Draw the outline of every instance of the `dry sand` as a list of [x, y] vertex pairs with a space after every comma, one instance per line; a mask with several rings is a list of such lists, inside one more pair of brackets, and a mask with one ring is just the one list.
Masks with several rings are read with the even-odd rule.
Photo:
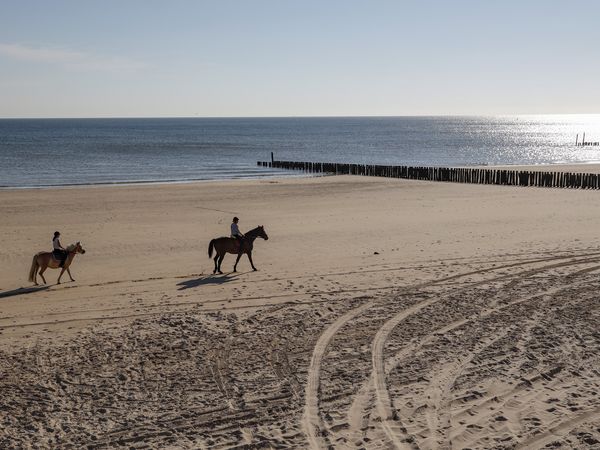
[[[0, 191], [0, 448], [457, 448], [598, 448], [600, 444], [599, 354], [600, 192], [433, 183], [343, 176], [318, 178], [151, 186]], [[235, 258], [228, 254], [223, 264], [225, 275], [213, 276], [207, 248], [210, 239], [227, 233], [232, 216], [239, 215], [242, 231], [263, 223], [271, 239], [255, 241], [254, 261], [260, 271], [252, 272], [244, 256], [236, 274], [229, 273]], [[77, 256], [71, 271], [77, 281], [54, 285], [59, 271], [46, 271], [50, 285], [32, 289], [26, 278], [33, 253], [49, 248], [54, 230], [61, 230], [63, 245], [80, 240], [88, 253]]]

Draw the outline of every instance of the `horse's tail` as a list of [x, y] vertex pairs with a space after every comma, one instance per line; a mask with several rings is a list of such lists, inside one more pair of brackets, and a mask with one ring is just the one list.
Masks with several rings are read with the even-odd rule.
[[209, 258], [211, 258], [213, 252], [215, 239], [212, 239], [209, 244], [208, 253]]
[[34, 281], [34, 276], [39, 266], [39, 265], [37, 260], [38, 256], [36, 253], [33, 258], [32, 263], [29, 274], [29, 281], [32, 282]]

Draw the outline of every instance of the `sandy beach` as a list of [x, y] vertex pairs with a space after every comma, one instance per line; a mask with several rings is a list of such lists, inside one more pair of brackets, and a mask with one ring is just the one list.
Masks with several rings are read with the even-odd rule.
[[[162, 185], [10, 190], [0, 191], [0, 391], [0, 448], [368, 448], [600, 448], [600, 349], [598, 292], [600, 288], [600, 194], [595, 191], [468, 185], [347, 176]], [[210, 239], [228, 234], [232, 216], [239, 216], [242, 232], [263, 224], [270, 239], [254, 242], [255, 273], [244, 255], [233, 274], [234, 255], [225, 256], [222, 275], [213, 275], [213, 261], [206, 255]], [[50, 250], [53, 231], [61, 230], [63, 245], [80, 241], [87, 253], [76, 257], [71, 271], [76, 281], [56, 285], [58, 270], [47, 270], [48, 285], [35, 287], [27, 279], [32, 257], [37, 251]]]

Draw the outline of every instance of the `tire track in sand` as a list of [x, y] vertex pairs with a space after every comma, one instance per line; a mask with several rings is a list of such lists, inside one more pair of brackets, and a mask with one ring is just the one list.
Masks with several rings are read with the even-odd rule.
[[[433, 444], [442, 448], [452, 448], [448, 432], [452, 426], [452, 415], [450, 410], [453, 399], [449, 398], [456, 381], [467, 366], [480, 354], [495, 343], [505, 337], [512, 330], [510, 325], [490, 338], [485, 339], [480, 343], [468, 354], [456, 362], [449, 365], [450, 369], [443, 371], [441, 375], [432, 378], [430, 385], [431, 390], [438, 393], [437, 400], [428, 408], [430, 433]], [[553, 296], [567, 290], [572, 290], [575, 286], [559, 286], [527, 298], [516, 300], [500, 307], [488, 310], [478, 315], [477, 320], [486, 317], [492, 314], [526, 301], [528, 302], [538, 299], [543, 299], [549, 295]], [[536, 319], [541, 313], [539, 311], [529, 320], [530, 324], [534, 324]], [[525, 335], [529, 332], [530, 327], [525, 327]]]
[[448, 434], [451, 427], [450, 401], [446, 400], [450, 395], [455, 383], [469, 363], [470, 363], [480, 354], [500, 340], [504, 338], [512, 329], [506, 328], [500, 333], [490, 338], [484, 340], [479, 344], [466, 356], [462, 358], [457, 362], [451, 365], [450, 369], [443, 370], [441, 374], [431, 380], [430, 387], [431, 391], [436, 394], [431, 396], [434, 400], [433, 405], [428, 405], [427, 414], [427, 420], [431, 435], [430, 434], [431, 445], [437, 448], [444, 449], [452, 449]]
[[[319, 408], [319, 397], [320, 373], [321, 363], [330, 342], [333, 337], [339, 330], [343, 326], [348, 322], [372, 306], [374, 302], [369, 302], [359, 307], [349, 311], [340, 317], [323, 332], [316, 343], [311, 360], [308, 372], [307, 383], [305, 391], [305, 406], [302, 421], [302, 427], [311, 448], [316, 449], [326, 448], [328, 441], [324, 439], [326, 431], [325, 426], [320, 417]], [[471, 275], [529, 263], [540, 262], [536, 260], [525, 263], [513, 263], [502, 266], [452, 275], [441, 279], [419, 284], [408, 288], [410, 290], [414, 290]], [[424, 308], [424, 304], [413, 305], [413, 308], [420, 306]], [[552, 257], [548, 259], [554, 260], [557, 257]], [[428, 302], [437, 301], [433, 299]]]
[[302, 420], [302, 426], [310, 446], [310, 448], [317, 450], [323, 448], [324, 432], [325, 428], [320, 416], [319, 409], [319, 392], [321, 363], [329, 344], [331, 340], [338, 330], [350, 320], [369, 308], [373, 305], [371, 300], [359, 307], [351, 310], [342, 315], [321, 334], [315, 346], [308, 371], [305, 393], [305, 403], [304, 414]]
[[[391, 443], [397, 448], [401, 449], [410, 448], [416, 445], [412, 436], [408, 434], [400, 418], [395, 410], [387, 387], [385, 363], [383, 352], [385, 344], [393, 330], [406, 318], [428, 306], [441, 300], [439, 297], [430, 299], [409, 307], [387, 321], [378, 331], [374, 338], [371, 351], [372, 355], [373, 375], [372, 375], [375, 393], [375, 406], [380, 418], [380, 424]], [[552, 264], [514, 274], [503, 275], [491, 280], [484, 280], [473, 283], [460, 291], [493, 281], [498, 281], [518, 277], [526, 277], [552, 269], [587, 263], [597, 262], [600, 258], [582, 258], [560, 263]], [[484, 269], [480, 272], [493, 270]], [[523, 265], [522, 262], [514, 265]]]
[[[302, 422], [302, 427], [311, 448], [316, 449], [324, 448], [327, 441], [323, 439], [325, 432], [325, 426], [320, 417], [319, 408], [320, 367], [327, 348], [331, 340], [343, 325], [372, 306], [374, 302], [369, 302], [344, 314], [325, 330], [319, 338], [315, 346], [308, 371], [307, 383], [305, 391], [305, 404]], [[568, 254], [559, 256], [552, 256], [522, 261], [456, 274], [407, 287], [405, 293], [473, 275], [477, 275], [496, 271], [504, 269], [552, 261], [577, 258], [577, 255]], [[585, 254], [586, 258], [564, 263], [553, 264], [540, 269], [534, 269], [517, 274], [509, 274], [501, 275], [493, 279], [489, 279], [471, 283], [468, 287], [472, 287], [521, 275], [528, 276], [549, 269], [580, 263], [596, 261], [600, 260], [600, 258], [589, 258], [600, 254], [599, 252]], [[431, 299], [403, 311], [401, 315], [411, 310], [411, 314], [440, 299]], [[362, 389], [361, 404], [370, 398], [370, 385], [366, 389]], [[381, 367], [383, 375], [383, 384], [381, 378], [379, 388], [385, 388], [386, 392], [384, 367]], [[375, 383], [375, 377], [371, 376], [366, 384]], [[387, 335], [381, 344], [381, 354]], [[390, 333], [396, 325], [385, 331]], [[380, 340], [385, 334], [379, 333]], [[404, 314], [398, 323], [405, 318]]]

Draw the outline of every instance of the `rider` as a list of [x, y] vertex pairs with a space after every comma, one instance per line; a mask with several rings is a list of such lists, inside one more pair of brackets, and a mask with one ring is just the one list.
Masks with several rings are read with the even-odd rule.
[[234, 238], [238, 240], [240, 251], [241, 249], [244, 236], [240, 231], [238, 225], [238, 221], [239, 221], [238, 217], [234, 217], [232, 222], [231, 225], [231, 237]]
[[62, 246], [59, 241], [60, 233], [56, 231], [52, 240], [53, 246], [53, 255], [57, 261], [60, 261], [60, 267], [63, 266], [68, 254], [66, 250]]

